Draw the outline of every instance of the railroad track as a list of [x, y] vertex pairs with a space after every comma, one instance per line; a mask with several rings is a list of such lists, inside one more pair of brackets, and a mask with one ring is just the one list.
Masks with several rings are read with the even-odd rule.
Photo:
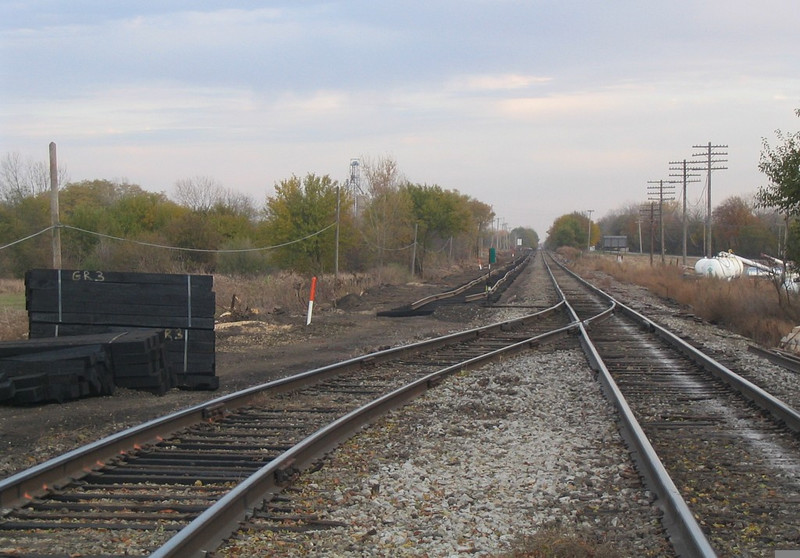
[[[375, 353], [232, 394], [111, 437], [0, 482], [0, 540], [18, 556], [44, 556], [146, 554], [157, 556], [202, 556], [230, 534], [249, 516], [267, 499], [277, 518], [294, 512], [281, 508], [281, 490], [318, 458], [374, 418], [424, 392], [457, 371], [579, 332], [590, 360], [611, 400], [624, 393], [617, 404], [638, 468], [664, 508], [666, 526], [678, 554], [690, 556], [745, 555], [769, 544], [786, 545], [797, 532], [798, 437], [791, 429], [794, 411], [772, 406], [768, 412], [755, 408], [756, 404], [770, 407], [770, 398], [757, 390], [744, 397], [718, 379], [709, 379], [710, 360], [691, 352], [689, 359], [659, 346], [661, 337], [677, 342], [613, 299], [591, 290], [555, 265], [552, 269], [569, 304], [557, 303], [554, 287], [553, 303], [542, 311], [437, 339]], [[114, 531], [100, 551], [92, 542], [96, 533]], [[624, 322], [631, 315], [640, 322]]]
[[505, 290], [526, 267], [533, 254], [528, 252], [517, 257], [511, 261], [494, 269], [489, 268], [477, 278], [454, 289], [449, 291], [432, 295], [395, 309], [379, 312], [378, 316], [401, 317], [428, 315], [434, 312], [437, 307], [467, 303], [482, 302], [486, 304], [497, 302]]
[[[800, 435], [800, 415], [794, 410], [626, 306], [617, 303], [616, 311], [599, 325], [589, 327], [587, 341], [595, 355], [593, 364], [609, 394], [618, 389], [656, 455], [647, 456], [647, 448], [635, 446], [640, 470], [653, 488], [661, 483], [649, 460], [658, 456], [669, 476], [668, 485], [656, 490], [662, 500], [671, 496], [665, 492], [676, 489], [701, 528], [709, 545], [702, 541], [688, 543], [686, 539], [699, 534], [687, 532], [671, 532], [678, 549], [684, 548], [687, 555], [755, 556], [772, 555], [771, 547], [797, 549], [800, 545]], [[569, 298], [580, 319], [594, 316], [592, 306], [612, 303], [612, 298], [586, 284], [560, 267], [554, 266], [553, 271], [560, 285], [570, 293]]]
[[[0, 482], [0, 541], [17, 556], [52, 556], [142, 554], [162, 556], [199, 556], [230, 534], [255, 505], [281, 491], [303, 469], [375, 417], [424, 392], [450, 374], [531, 347], [543, 341], [563, 337], [575, 328], [557, 304], [540, 312], [424, 342], [375, 353], [232, 394], [112, 436]], [[96, 539], [107, 541], [98, 553]]]

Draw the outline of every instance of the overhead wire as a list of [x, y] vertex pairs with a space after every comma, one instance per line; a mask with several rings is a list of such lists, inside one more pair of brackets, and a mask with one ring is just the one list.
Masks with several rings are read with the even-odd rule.
[[233, 249], [210, 249], [190, 248], [158, 244], [131, 239], [124, 238], [88, 230], [64, 224], [52, 225], [40, 231], [26, 237], [12, 242], [4, 246], [0, 246], [0, 250], [10, 247], [57, 228], [72, 230], [86, 234], [117, 241], [126, 242], [149, 247], [178, 251], [204, 253], [241, 253], [267, 251], [299, 243], [319, 235], [330, 229], [336, 225], [335, 222], [320, 230], [305, 236], [301, 238], [270, 246], [253, 248]]

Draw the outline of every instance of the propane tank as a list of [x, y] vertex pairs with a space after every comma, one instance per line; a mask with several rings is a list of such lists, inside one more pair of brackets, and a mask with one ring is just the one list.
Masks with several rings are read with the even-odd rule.
[[703, 258], [697, 261], [695, 265], [695, 272], [699, 275], [729, 280], [741, 276], [744, 272], [744, 265], [742, 261], [734, 255], [727, 252], [720, 252], [715, 258]]

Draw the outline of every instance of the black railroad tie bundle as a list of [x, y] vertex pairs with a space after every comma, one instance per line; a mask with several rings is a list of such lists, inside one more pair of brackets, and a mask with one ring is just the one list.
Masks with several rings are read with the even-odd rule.
[[[14, 364], [0, 364], [0, 399], [36, 400], [39, 395], [46, 400], [63, 400], [81, 396], [108, 393], [108, 373], [114, 381], [110, 385], [162, 393], [174, 386], [184, 389], [216, 389], [219, 385], [215, 370], [215, 345], [214, 326], [215, 296], [212, 276], [192, 275], [72, 270], [31, 270], [26, 273], [25, 281], [30, 343], [51, 339], [54, 347], [66, 341], [76, 354], [61, 355], [75, 367], [74, 360], [103, 362], [107, 372], [92, 374], [89, 380], [74, 372], [74, 381], [92, 387], [61, 389], [41, 385], [72, 385], [73, 380], [58, 381], [41, 372], [31, 362], [47, 361], [44, 352], [49, 352], [54, 362], [61, 362], [58, 353], [62, 348], [39, 352], [39, 357], [15, 358]], [[11, 377], [32, 376], [41, 379], [30, 391], [35, 395], [16, 397], [18, 390]], [[83, 337], [82, 347], [101, 346], [90, 357], [75, 348]], [[100, 340], [86, 339], [97, 335], [107, 335]], [[0, 347], [0, 359], [6, 362], [7, 358]]]

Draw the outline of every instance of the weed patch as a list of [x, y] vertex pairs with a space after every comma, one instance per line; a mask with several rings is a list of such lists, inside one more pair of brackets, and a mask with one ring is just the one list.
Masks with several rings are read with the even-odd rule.
[[620, 554], [609, 543], [594, 543], [587, 538], [574, 533], [565, 533], [553, 528], [546, 528], [533, 535], [525, 537], [515, 545], [515, 549], [512, 553], [501, 555], [505, 558], [616, 558]]

